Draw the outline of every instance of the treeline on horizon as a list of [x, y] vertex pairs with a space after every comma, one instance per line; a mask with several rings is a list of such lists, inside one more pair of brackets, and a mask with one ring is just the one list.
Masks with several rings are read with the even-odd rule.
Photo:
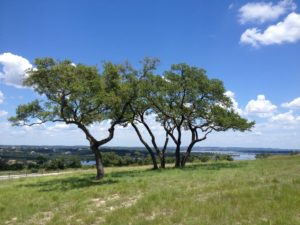
[[[88, 168], [94, 165], [83, 165], [81, 161], [87, 161], [85, 162], [93, 161], [92, 159], [88, 160], [86, 159], [84, 160], [77, 155], [66, 155], [58, 154], [54, 158], [46, 155], [39, 155], [33, 158], [29, 159], [21, 159], [15, 160], [0, 157], [0, 171], [8, 171], [25, 170], [29, 171], [33, 173], [38, 172], [40, 169], [45, 170], [62, 170], [70, 168], [81, 168], [83, 167]], [[147, 165], [151, 165], [152, 163], [151, 157], [145, 152], [139, 151], [131, 151], [130, 153], [120, 154], [120, 151], [113, 152], [108, 150], [107, 152], [103, 152], [102, 157], [103, 165], [112, 167], [115, 166], [128, 166]], [[201, 154], [192, 154], [190, 158], [189, 157], [189, 162], [208, 162], [209, 160], [220, 161], [233, 161], [233, 156], [226, 154], [203, 153]], [[174, 157], [172, 157], [172, 154], [168, 154], [165, 159], [167, 164], [174, 163]]]
[[[165, 167], [166, 159], [166, 149], [171, 141], [175, 145], [174, 158], [175, 167], [184, 167], [190, 156], [195, 144], [205, 140], [211, 132], [223, 132], [230, 129], [236, 131], [248, 131], [254, 126], [254, 122], [249, 122], [234, 111], [231, 99], [226, 94], [226, 90], [221, 80], [208, 78], [204, 69], [182, 63], [172, 65], [170, 69], [165, 71], [161, 74], [157, 74], [158, 59], [152, 58], [145, 58], [141, 64], [141, 68], [137, 69], [127, 62], [120, 64], [115, 64], [111, 62], [104, 62], [101, 72], [96, 66], [89, 66], [82, 64], [75, 65], [70, 60], [59, 61], [49, 58], [35, 59], [35, 67], [27, 71], [28, 76], [24, 81], [24, 85], [30, 87], [42, 97], [29, 103], [18, 106], [15, 116], [8, 119], [16, 126], [43, 124], [49, 122], [60, 122], [77, 126], [85, 135], [96, 161], [97, 179], [104, 177], [104, 167], [101, 147], [113, 139], [115, 130], [117, 125], [126, 126], [131, 126], [136, 133], [138, 138], [148, 151], [154, 169]], [[110, 120], [107, 137], [99, 139], [89, 131], [89, 125]], [[181, 154], [183, 130], [190, 132], [191, 138], [186, 150]], [[147, 119], [148, 115], [154, 115], [161, 128], [160, 132], [152, 128]], [[161, 148], [158, 142], [158, 136], [164, 140]]]

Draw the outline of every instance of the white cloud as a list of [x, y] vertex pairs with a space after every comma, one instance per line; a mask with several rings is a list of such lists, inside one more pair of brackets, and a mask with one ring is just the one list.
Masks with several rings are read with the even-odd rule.
[[268, 99], [267, 101], [264, 95], [258, 95], [256, 100], [250, 100], [248, 103], [245, 108], [245, 114], [254, 116], [263, 117], [269, 117], [273, 115], [277, 108], [277, 106], [273, 105]]
[[257, 47], [261, 45], [283, 44], [284, 43], [293, 43], [300, 40], [300, 15], [296, 13], [292, 12], [283, 21], [278, 23], [274, 25], [269, 26], [266, 30], [262, 31], [257, 28], [251, 28], [246, 30], [241, 36], [240, 41], [241, 43], [250, 44], [254, 47]]
[[63, 123], [57, 123], [52, 126], [48, 126], [47, 129], [49, 131], [60, 131], [73, 130], [75, 128], [76, 130], [76, 127]]
[[0, 117], [6, 116], [8, 113], [7, 111], [1, 110], [0, 111]]
[[15, 55], [11, 53], [2, 53], [4, 54], [0, 54], [0, 63], [3, 67], [1, 72], [0, 70], [0, 80], [6, 84], [20, 88], [22, 87], [23, 79], [27, 76], [25, 72], [28, 69], [32, 68], [32, 66], [29, 61], [21, 56]]
[[271, 117], [271, 121], [274, 122], [276, 122], [282, 124], [287, 124], [285, 125], [292, 124], [290, 125], [300, 123], [300, 116], [295, 116], [293, 115], [293, 111], [290, 111], [285, 113], [274, 115], [276, 116]]
[[[5, 98], [4, 99], [4, 95], [0, 90], [0, 104], [2, 104], [3, 103]], [[1, 110], [0, 111], [0, 117], [6, 116], [8, 113], [7, 111]]]
[[243, 110], [238, 107], [238, 103], [235, 98], [235, 93], [231, 91], [230, 92], [229, 90], [225, 92], [225, 95], [230, 98], [233, 104], [232, 107], [235, 112], [241, 115], [243, 114]]
[[290, 102], [283, 103], [282, 106], [282, 107], [289, 108], [293, 109], [300, 108], [300, 97], [299, 97], [295, 99]]
[[5, 98], [4, 97], [3, 91], [2, 93], [0, 90], [0, 104], [2, 104], [3, 103]]
[[296, 4], [292, 1], [294, 0], [283, 0], [274, 5], [272, 2], [260, 2], [248, 3], [242, 6], [239, 10], [239, 22], [242, 24], [246, 24], [244, 23], [251, 22], [264, 23], [264, 22], [278, 19], [280, 16], [285, 14], [296, 9]]

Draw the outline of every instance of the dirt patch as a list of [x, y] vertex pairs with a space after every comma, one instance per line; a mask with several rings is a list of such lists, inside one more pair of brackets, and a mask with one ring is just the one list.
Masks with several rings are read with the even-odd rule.
[[31, 225], [44, 225], [48, 223], [54, 216], [54, 213], [50, 211], [46, 211], [48, 212], [41, 212], [34, 215], [26, 224]]
[[113, 195], [108, 197], [107, 200], [110, 201], [118, 200], [120, 198], [119, 194], [113, 194]]
[[17, 217], [15, 217], [5, 222], [5, 225], [12, 225], [16, 223], [17, 221]]
[[[92, 204], [97, 207], [101, 207], [101, 211], [108, 213], [121, 208], [127, 208], [133, 206], [138, 200], [142, 195], [140, 193], [135, 195], [135, 196], [126, 197], [122, 198], [123, 197], [116, 193], [106, 198], [95, 198], [91, 200]], [[89, 211], [96, 212], [92, 209], [95, 207], [91, 207], [91, 210]]]
[[[135, 204], [136, 204], [137, 200], [142, 196], [140, 194], [130, 197], [121, 198], [119, 194], [114, 194], [106, 198], [95, 198], [90, 201], [94, 204], [95, 204], [96, 207], [102, 206], [105, 208], [109, 209], [109, 211], [124, 207], [125, 208], [129, 207]], [[117, 202], [121, 201], [121, 203], [116, 206], [111, 206], [115, 201]]]
[[142, 216], [146, 219], [144, 220], [151, 221], [158, 217], [163, 216], [161, 217], [171, 216], [173, 213], [173, 211], [169, 209], [164, 209], [158, 212], [153, 211], [151, 214], [152, 215], [144, 215]]
[[90, 200], [96, 205], [94, 206], [98, 207], [102, 206], [106, 204], [106, 200], [100, 199], [101, 198], [97, 198]]
[[127, 199], [121, 203], [121, 207], [127, 208], [133, 206], [135, 203], [136, 205], [136, 203], [141, 196], [137, 196], [139, 195], [132, 197], [131, 197]]

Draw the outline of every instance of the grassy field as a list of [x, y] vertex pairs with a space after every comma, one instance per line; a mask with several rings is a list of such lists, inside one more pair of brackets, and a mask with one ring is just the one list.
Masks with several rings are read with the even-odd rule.
[[24, 225], [43, 224], [84, 224], [139, 224], [143, 225], [170, 224], [210, 224], [219, 225], [226, 224], [230, 225], [247, 224], [280, 224], [295, 225], [300, 224], [300, 156], [280, 156], [257, 161], [222, 162], [191, 165], [184, 169], [169, 169], [157, 171], [152, 171], [145, 167], [107, 168], [107, 177], [100, 181], [94, 181], [94, 170], [75, 172], [77, 173], [49, 177], [25, 178], [0, 182], [0, 224], [20, 224]]

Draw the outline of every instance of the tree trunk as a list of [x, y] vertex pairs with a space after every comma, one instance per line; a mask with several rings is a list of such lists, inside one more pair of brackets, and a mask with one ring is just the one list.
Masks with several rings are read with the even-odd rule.
[[181, 164], [182, 167], [184, 167], [189, 157], [193, 147], [196, 142], [192, 142], [188, 147], [184, 156], [182, 159]]
[[150, 155], [152, 160], [153, 168], [154, 170], [158, 169], [158, 167], [156, 157], [153, 151], [152, 150], [152, 149], [149, 150], [148, 148], [148, 151]]
[[148, 151], [152, 160], [153, 168], [154, 169], [158, 169], [157, 161], [154, 153], [152, 149], [151, 148], [143, 138], [139, 130], [135, 124], [133, 123], [131, 123], [131, 124], [136, 132], [140, 140], [146, 148]]
[[175, 166], [176, 168], [180, 168], [181, 164], [180, 155], [180, 144], [177, 144], [175, 154]]
[[104, 176], [104, 168], [102, 160], [102, 157], [100, 152], [98, 148], [99, 147], [92, 147], [92, 151], [94, 152], [96, 164], [96, 169], [97, 173], [96, 178], [98, 180], [103, 178]]
[[179, 127], [177, 127], [177, 130], [178, 134], [176, 146], [175, 159], [175, 168], [180, 168], [181, 166], [181, 157], [180, 153], [181, 143], [181, 128]]
[[160, 167], [164, 169], [165, 167], [165, 154], [163, 151], [160, 156]]

